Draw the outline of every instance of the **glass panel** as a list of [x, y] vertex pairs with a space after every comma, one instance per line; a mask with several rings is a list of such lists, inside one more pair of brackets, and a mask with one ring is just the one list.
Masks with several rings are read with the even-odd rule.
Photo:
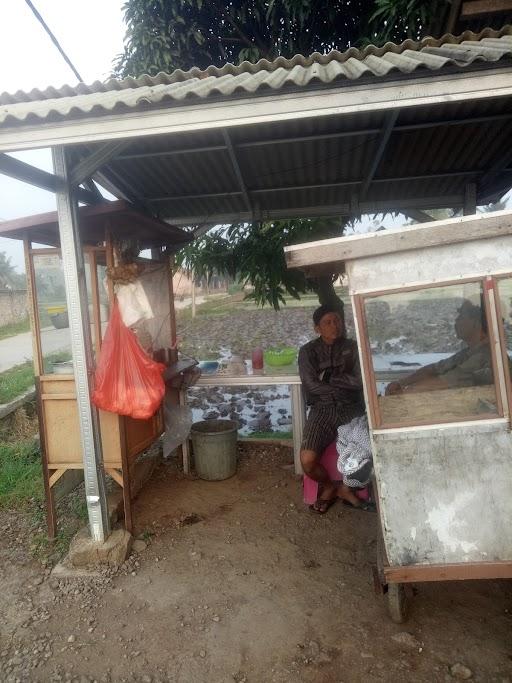
[[45, 374], [57, 373], [72, 374], [71, 353], [71, 344], [62, 261], [58, 252], [51, 254], [35, 254], [33, 258], [38, 311], [41, 339], [41, 345], [43, 360], [43, 370]]
[[[33, 259], [34, 265], [39, 321], [41, 333], [41, 345], [43, 360], [43, 370], [45, 374], [59, 373], [64, 374], [73, 374], [71, 344], [64, 278], [60, 253], [51, 254], [34, 254]], [[90, 322], [93, 347], [95, 338], [90, 263], [89, 254], [84, 254], [84, 262]], [[104, 277], [105, 265], [98, 265], [98, 276], [103, 273], [98, 283], [102, 314], [102, 322], [108, 320], [108, 299], [102, 283]]]
[[372, 360], [377, 382], [378, 403], [381, 415], [382, 426], [415, 424], [483, 417], [498, 414], [486, 320], [483, 305], [483, 292], [481, 283], [465, 284], [426, 288], [409, 292], [401, 292], [366, 298], [364, 303]]
[[504, 327], [507, 352], [510, 360], [509, 363], [509, 371], [512, 377], [512, 278], [507, 278], [498, 281], [498, 290], [500, 299], [501, 311]]

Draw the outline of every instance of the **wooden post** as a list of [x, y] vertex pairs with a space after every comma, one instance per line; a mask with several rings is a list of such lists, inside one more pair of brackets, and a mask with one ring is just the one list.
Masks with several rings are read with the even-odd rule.
[[92, 250], [90, 251], [86, 250], [85, 257], [89, 260], [91, 291], [91, 295], [93, 310], [94, 337], [96, 356], [96, 362], [100, 352], [102, 340], [101, 325], [101, 314], [98, 282], [97, 275], [97, 264], [96, 251]]
[[476, 214], [476, 183], [469, 183], [465, 185], [464, 198], [463, 215], [471, 215]]
[[[24, 238], [24, 253], [27, 284], [27, 303], [30, 321], [32, 338], [34, 373], [37, 378], [43, 373], [43, 364], [41, 344], [41, 339], [38, 310], [37, 309], [37, 296], [35, 275], [33, 261], [33, 257], [31, 253], [31, 242], [28, 238]], [[42, 422], [39, 427], [42, 429]]]
[[192, 318], [195, 318], [196, 314], [196, 302], [195, 281], [195, 272], [192, 268], [191, 275], [192, 281], [191, 296], [192, 314]]
[[174, 272], [174, 268], [175, 264], [173, 255], [171, 255], [168, 260], [169, 268], [169, 296], [170, 318], [170, 325], [171, 347], [175, 348], [177, 340], [177, 335], [176, 314], [174, 300], [174, 288], [173, 284]]

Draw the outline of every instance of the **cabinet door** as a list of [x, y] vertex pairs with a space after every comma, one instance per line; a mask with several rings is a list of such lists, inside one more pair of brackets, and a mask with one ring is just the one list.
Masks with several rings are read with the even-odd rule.
[[151, 445], [156, 438], [163, 432], [163, 421], [162, 412], [160, 409], [156, 414], [147, 420], [140, 420], [127, 417], [124, 418], [125, 424], [125, 429], [127, 453], [130, 458], [132, 458]]

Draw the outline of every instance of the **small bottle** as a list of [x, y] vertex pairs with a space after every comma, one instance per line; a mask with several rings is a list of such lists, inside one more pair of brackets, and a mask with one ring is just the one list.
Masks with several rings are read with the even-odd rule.
[[263, 370], [263, 352], [262, 348], [258, 347], [252, 351], [252, 366], [253, 370]]

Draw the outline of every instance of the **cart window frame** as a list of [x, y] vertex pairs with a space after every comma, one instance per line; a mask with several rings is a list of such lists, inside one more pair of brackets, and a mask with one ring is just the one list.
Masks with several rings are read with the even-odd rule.
[[[27, 272], [30, 276], [27, 282], [27, 286], [31, 293], [29, 305], [31, 321], [31, 330], [36, 339], [33, 360], [35, 377], [47, 378], [55, 375], [45, 372], [45, 358], [42, 341], [39, 307], [39, 299], [36, 282], [36, 265], [34, 261], [34, 257], [49, 255], [56, 255], [62, 258], [61, 247], [36, 246], [28, 239], [25, 246]], [[96, 266], [99, 255], [106, 263], [108, 252], [108, 245], [97, 246], [83, 245], [84, 264], [88, 263], [90, 274], [90, 287], [88, 287], [88, 296], [90, 296], [93, 307], [93, 314], [90, 321], [93, 325], [94, 335], [92, 340], [94, 352], [99, 355], [102, 342], [101, 327], [97, 327], [100, 319], [99, 312], [99, 285]], [[109, 306], [113, 305], [109, 294]]]
[[[512, 280], [512, 272], [505, 274], [501, 274], [494, 278], [496, 291], [495, 303], [496, 307], [502, 359], [504, 369], [508, 364], [509, 357], [507, 351], [507, 343], [504, 322], [504, 316], [501, 304], [502, 303], [500, 295], [500, 281], [505, 280]], [[504, 370], [504, 377], [508, 408], [508, 416], [510, 421], [512, 421], [512, 372]]]
[[[504, 344], [504, 329], [499, 307], [499, 296], [494, 296], [494, 304], [490, 301], [489, 290], [496, 292], [498, 279], [512, 277], [512, 274], [498, 276], [483, 276], [417, 284], [401, 287], [396, 287], [361, 293], [354, 293], [352, 298], [359, 338], [361, 362], [366, 390], [367, 407], [369, 412], [369, 421], [373, 429], [387, 430], [468, 422], [502, 419], [511, 415], [512, 399], [512, 388], [510, 380], [505, 395], [503, 383], [507, 379], [498, 372], [497, 350], [500, 349], [500, 361], [506, 351]], [[374, 368], [372, 352], [369, 338], [365, 303], [381, 296], [460, 285], [464, 284], [480, 284], [488, 330], [490, 353], [496, 402], [496, 413], [480, 413], [463, 417], [437, 418], [429, 420], [409, 419], [398, 422], [384, 422], [379, 404], [376, 374]], [[493, 324], [491, 309], [493, 305], [496, 316], [497, 326]], [[506, 411], [503, 399], [506, 395]]]

